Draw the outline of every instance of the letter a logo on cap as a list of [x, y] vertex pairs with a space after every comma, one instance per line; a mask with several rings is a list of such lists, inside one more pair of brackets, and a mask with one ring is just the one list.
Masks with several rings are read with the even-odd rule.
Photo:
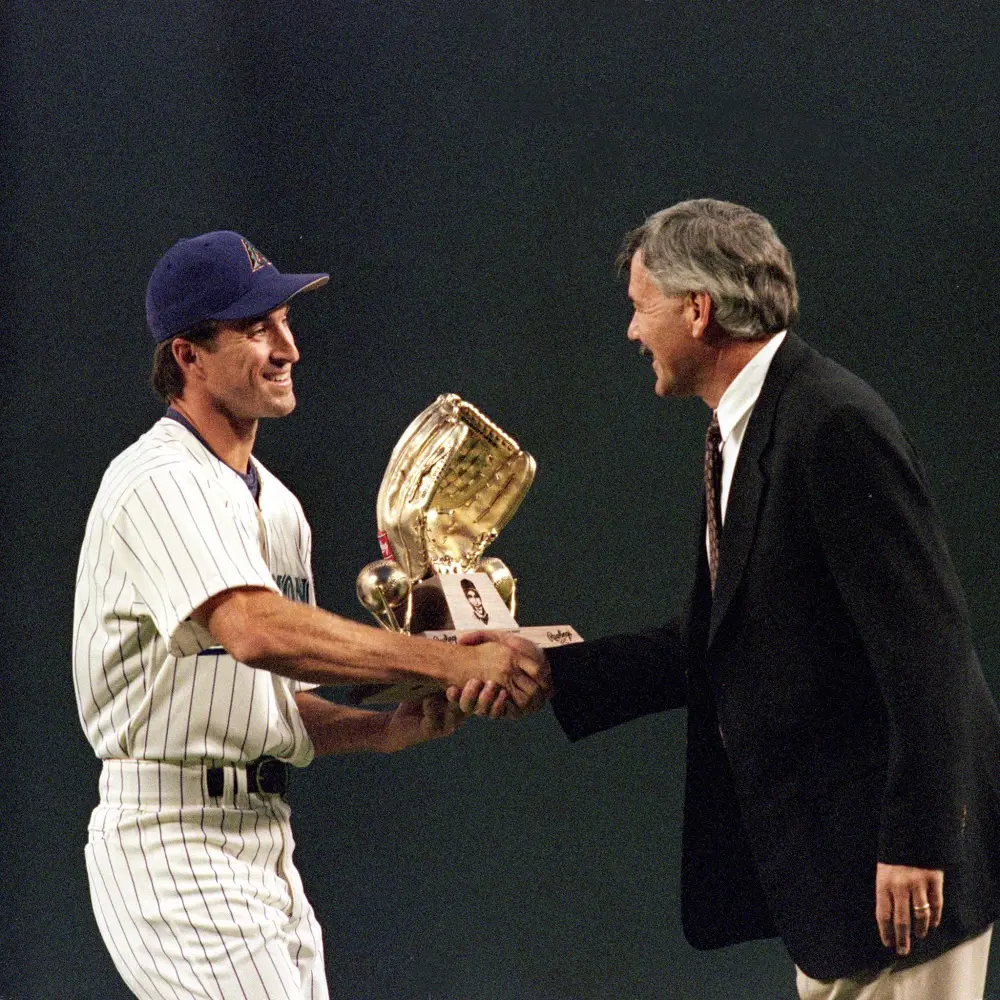
[[241, 242], [247, 254], [251, 267], [251, 274], [266, 266], [270, 266], [271, 262], [254, 246], [247, 240], [241, 237]]

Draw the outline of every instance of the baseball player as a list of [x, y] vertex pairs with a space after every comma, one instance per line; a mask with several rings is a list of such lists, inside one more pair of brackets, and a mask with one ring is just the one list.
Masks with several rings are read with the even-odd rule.
[[299, 355], [289, 322], [289, 299], [327, 283], [327, 274], [282, 274], [246, 238], [225, 230], [177, 242], [156, 264], [147, 289], [147, 317], [156, 345], [152, 385], [169, 408], [161, 420], [110, 463], [87, 522], [77, 577], [72, 668], [79, 718], [102, 765], [99, 803], [90, 820], [86, 859], [93, 905], [101, 934], [122, 977], [141, 998], [327, 998], [321, 933], [295, 868], [286, 789], [289, 765], [304, 766], [317, 754], [363, 750], [391, 751], [452, 732], [466, 717], [440, 695], [388, 711], [369, 711], [332, 704], [309, 689], [320, 684], [432, 679], [463, 690], [464, 703], [495, 714], [508, 697], [520, 705], [538, 695], [533, 666], [496, 644], [462, 648], [385, 632], [334, 616], [315, 607], [309, 525], [295, 496], [251, 454], [259, 418], [287, 415], [295, 406], [291, 370]]

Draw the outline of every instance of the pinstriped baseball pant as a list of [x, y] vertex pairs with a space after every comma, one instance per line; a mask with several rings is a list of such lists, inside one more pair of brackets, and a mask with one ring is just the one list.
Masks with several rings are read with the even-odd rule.
[[100, 781], [100, 803], [92, 815], [85, 852], [92, 902], [99, 929], [120, 974], [141, 1000], [178, 1000], [192, 998], [229, 1000], [328, 1000], [321, 932], [291, 858], [294, 847], [287, 804], [280, 796], [247, 794], [244, 772], [226, 767], [223, 795], [210, 799], [205, 788], [205, 770], [200, 765], [105, 760]]

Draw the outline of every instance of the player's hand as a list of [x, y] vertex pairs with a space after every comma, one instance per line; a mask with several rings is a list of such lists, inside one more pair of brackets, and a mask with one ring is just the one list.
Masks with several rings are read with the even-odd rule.
[[456, 684], [448, 687], [446, 693], [447, 699], [450, 703], [459, 707], [460, 711], [466, 715], [474, 715], [496, 719], [504, 717], [505, 711], [514, 704], [506, 689], [499, 686], [496, 682], [472, 679], [461, 689]]
[[449, 700], [465, 710], [495, 718], [515, 719], [539, 710], [552, 694], [551, 673], [545, 654], [539, 647], [522, 637], [509, 633], [485, 630], [463, 634], [459, 638], [459, 643], [466, 646], [475, 646], [484, 650], [501, 646], [514, 655], [520, 676], [513, 677], [514, 688], [505, 702], [488, 701], [488, 692], [477, 692], [471, 699], [468, 685], [460, 693], [456, 687], [450, 687], [447, 692]]
[[470, 713], [463, 712], [459, 705], [448, 700], [442, 692], [422, 699], [402, 702], [388, 717], [385, 725], [384, 748], [386, 752], [394, 752], [430, 740], [451, 735], [467, 721]]
[[876, 876], [876, 904], [875, 913], [881, 941], [888, 948], [894, 948], [898, 956], [909, 955], [911, 948], [911, 935], [921, 939], [939, 926], [942, 918], [944, 873], [940, 870], [918, 868], [909, 866], [885, 864], [878, 862]]

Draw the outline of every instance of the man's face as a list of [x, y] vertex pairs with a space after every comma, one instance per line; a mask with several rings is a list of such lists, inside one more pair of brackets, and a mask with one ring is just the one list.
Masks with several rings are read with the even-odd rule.
[[202, 358], [206, 390], [216, 408], [228, 416], [241, 421], [255, 420], [264, 417], [279, 417], [291, 413], [296, 403], [292, 384], [291, 367], [300, 358], [289, 323], [289, 310], [286, 304], [255, 320], [220, 324], [211, 350], [203, 352]]
[[699, 394], [709, 356], [703, 341], [696, 335], [695, 304], [691, 295], [666, 296], [654, 282], [643, 262], [641, 249], [636, 251], [631, 260], [628, 292], [634, 311], [627, 332], [628, 340], [639, 343], [642, 354], [652, 358], [652, 367], [656, 376], [655, 391], [658, 396], [685, 396]]
[[477, 618], [486, 621], [486, 614], [482, 598], [476, 589], [470, 587], [465, 589], [465, 595]]

